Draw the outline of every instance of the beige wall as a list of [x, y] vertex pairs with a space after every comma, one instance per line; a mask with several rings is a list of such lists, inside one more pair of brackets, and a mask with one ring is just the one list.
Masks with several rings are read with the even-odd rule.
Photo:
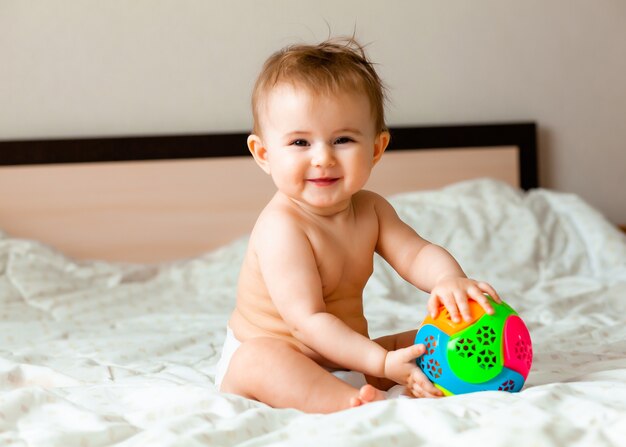
[[230, 1], [148, 0], [52, 0], [46, 1], [0, 0], [0, 139], [61, 136], [229, 131], [246, 129], [251, 125], [248, 104], [249, 91], [262, 61], [272, 51], [290, 42], [323, 40], [330, 28], [335, 35], [355, 32], [363, 42], [370, 42], [369, 51], [392, 91], [387, 121], [392, 125], [535, 120], [540, 124], [541, 181], [544, 186], [581, 195], [615, 222], [626, 222], [626, 2], [612, 0], [562, 0], [386, 1], [332, 0], [304, 1], [234, 0]]

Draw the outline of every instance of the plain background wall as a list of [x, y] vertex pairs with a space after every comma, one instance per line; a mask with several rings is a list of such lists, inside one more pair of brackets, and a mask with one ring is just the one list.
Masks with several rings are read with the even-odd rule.
[[626, 3], [616, 0], [538, 0], [408, 1], [319, 0], [315, 1], [271, 0], [194, 1], [188, 0], [0, 0], [0, 139], [44, 137], [122, 135], [238, 131], [250, 129], [249, 93], [263, 60], [272, 52], [288, 43], [321, 41], [329, 35], [355, 34], [368, 48], [391, 92], [387, 118], [390, 125], [414, 125], [534, 120], [540, 125], [540, 180], [543, 187], [579, 194], [615, 223], [626, 223]]

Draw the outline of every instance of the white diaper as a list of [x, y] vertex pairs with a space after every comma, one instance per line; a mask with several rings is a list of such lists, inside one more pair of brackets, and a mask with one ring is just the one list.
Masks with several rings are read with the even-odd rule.
[[[234, 335], [230, 327], [228, 326], [221, 356], [216, 366], [215, 386], [220, 391], [221, 385], [232, 357], [235, 352], [241, 344]], [[336, 377], [355, 388], [360, 388], [367, 383], [364, 375], [360, 372], [340, 370], [342, 371], [333, 371], [332, 374]], [[397, 385], [388, 390], [388, 398], [392, 398], [403, 397], [402, 394], [404, 387]]]

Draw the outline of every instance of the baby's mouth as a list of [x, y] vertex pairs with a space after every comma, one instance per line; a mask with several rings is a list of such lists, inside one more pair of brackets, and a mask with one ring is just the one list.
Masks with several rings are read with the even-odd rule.
[[317, 186], [329, 186], [335, 183], [339, 180], [339, 178], [323, 177], [319, 178], [315, 178], [307, 179], [307, 181]]

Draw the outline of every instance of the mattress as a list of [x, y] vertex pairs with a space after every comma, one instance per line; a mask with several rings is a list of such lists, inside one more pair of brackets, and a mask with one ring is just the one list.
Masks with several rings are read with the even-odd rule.
[[[213, 381], [229, 315], [233, 307], [238, 273], [246, 244], [245, 238], [199, 257], [165, 264], [144, 265], [74, 260], [36, 241], [16, 239], [0, 231], [0, 444], [43, 446], [252, 446], [267, 445], [362, 446], [471, 445], [492, 446], [623, 445], [626, 434], [626, 237], [578, 196], [539, 189], [525, 193], [496, 181], [483, 179], [455, 184], [440, 190], [407, 193], [390, 198], [401, 217], [424, 237], [449, 249], [470, 276], [489, 281], [526, 322], [533, 340], [534, 364], [524, 388], [518, 393], [490, 391], [435, 399], [393, 399], [328, 415], [306, 414], [292, 409], [274, 409], [260, 403], [216, 391]], [[374, 272], [364, 291], [365, 310], [373, 337], [417, 327], [426, 315], [426, 294], [408, 285], [377, 256]]]

